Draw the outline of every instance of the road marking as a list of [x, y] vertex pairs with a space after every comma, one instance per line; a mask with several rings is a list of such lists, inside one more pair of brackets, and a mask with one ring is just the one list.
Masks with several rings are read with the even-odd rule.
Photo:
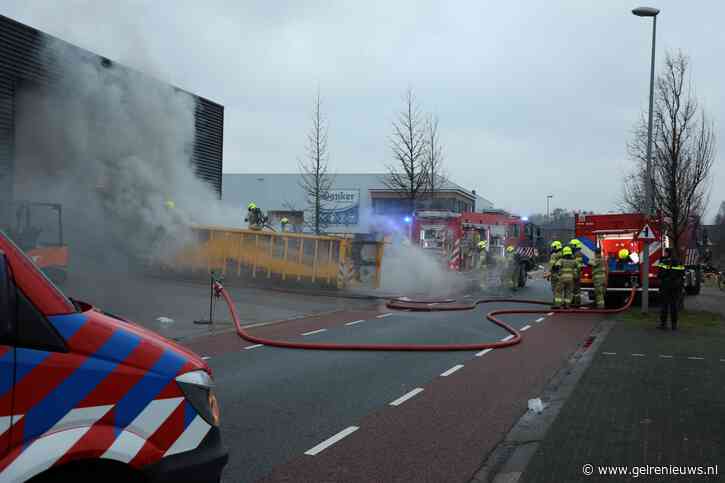
[[327, 329], [317, 329], [319, 330], [315, 330], [307, 332], [300, 334], [303, 336], [308, 336], [316, 334], [327, 331]]
[[464, 298], [471, 298], [472, 296], [471, 294], [468, 294], [464, 295]]
[[522, 327], [521, 326], [520, 331], [525, 331], [531, 328], [531, 326], [530, 325], [526, 325]]
[[508, 336], [500, 340], [503, 341], [507, 341], [513, 338], [515, 336], [511, 335], [508, 335]]
[[211, 359], [211, 356], [202, 356], [202, 358], [201, 356], [202, 360], [207, 360]]
[[602, 352], [603, 355], [616, 355], [616, 352]]
[[632, 353], [631, 356], [636, 357], [645, 357], [645, 354], [637, 353]]
[[554, 315], [554, 312], [550, 312], [545, 315], [550, 316]]
[[720, 359], [720, 362], [725, 362], [725, 359]]
[[265, 346], [262, 344], [255, 344], [257, 345], [253, 345], [244, 347], [245, 350], [255, 349], [256, 348]]
[[388, 317], [394, 314], [390, 313], [385, 313], [377, 316], [375, 317], [377, 318], [383, 318]]
[[704, 357], [690, 356], [691, 357], [687, 357], [687, 359], [692, 360], [704, 360]]
[[460, 364], [455, 366], [454, 366], [441, 374], [442, 375], [439, 376], [444, 377], [450, 376], [450, 375], [464, 367], [464, 365]]
[[672, 359], [674, 357], [671, 355], [659, 355], [660, 358]]
[[356, 426], [350, 426], [312, 448], [306, 451], [304, 454], [314, 456], [318, 454], [327, 448], [351, 434], [360, 428]]
[[350, 322], [344, 324], [344, 325], [349, 326], [350, 326], [365, 322], [365, 320], [358, 320]]
[[541, 317], [537, 319], [536, 318], [535, 322], [539, 323], [543, 321], [545, 318], [546, 317]]
[[475, 354], [476, 357], [480, 357], [492, 351], [494, 349], [490, 348], [487, 348], [489, 349], [482, 350], [482, 351]]
[[398, 406], [421, 392], [425, 389], [419, 387], [414, 389], [397, 399], [388, 404], [394, 406]]

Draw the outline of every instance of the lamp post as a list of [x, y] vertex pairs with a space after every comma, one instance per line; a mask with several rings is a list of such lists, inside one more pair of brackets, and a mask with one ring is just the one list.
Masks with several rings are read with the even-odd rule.
[[[652, 145], [653, 99], [655, 52], [656, 28], [657, 15], [661, 12], [658, 9], [650, 7], [639, 7], [632, 10], [633, 15], [644, 17], [653, 17], [651, 63], [649, 100], [648, 133], [646, 163], [645, 186], [645, 219], [648, 223], [653, 210], [652, 163], [651, 164]], [[643, 314], [647, 314], [649, 301], [648, 293], [649, 287], [649, 240], [645, 240], [641, 267], [642, 289], [642, 301], [641, 310]]]
[[550, 222], [549, 207], [549, 202], [552, 197], [553, 199], [553, 195], [547, 195], [547, 222]]

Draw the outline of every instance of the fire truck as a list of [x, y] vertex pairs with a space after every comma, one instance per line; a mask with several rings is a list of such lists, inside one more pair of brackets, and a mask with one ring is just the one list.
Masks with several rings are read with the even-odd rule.
[[412, 236], [413, 243], [435, 254], [450, 269], [456, 271], [472, 270], [477, 241], [484, 240], [488, 242], [489, 252], [495, 258], [503, 256], [507, 246], [515, 246], [520, 269], [519, 286], [524, 288], [527, 278], [527, 273], [535, 268], [540, 246], [543, 242], [539, 228], [524, 218], [500, 210], [477, 213], [473, 212], [458, 213], [441, 210], [422, 210], [417, 212], [413, 221]]
[[[656, 265], [662, 255], [662, 249], [671, 246], [671, 238], [666, 234], [660, 217], [650, 217], [637, 213], [625, 214], [595, 214], [577, 215], [575, 225], [576, 238], [583, 243], [582, 253], [585, 264], [593, 256], [595, 247], [600, 247], [607, 271], [607, 297], [631, 291], [633, 285], [642, 287], [641, 272], [641, 263], [645, 242], [645, 238], [649, 238], [649, 291], [656, 294], [659, 290], [658, 269]], [[694, 295], [699, 293], [702, 281], [702, 245], [703, 230], [694, 219], [680, 239], [681, 252], [679, 257], [685, 267], [685, 290], [687, 294]], [[583, 291], [592, 291], [591, 267], [585, 266], [582, 272], [581, 285]], [[621, 249], [627, 249], [631, 255], [627, 263], [617, 260], [617, 254]]]

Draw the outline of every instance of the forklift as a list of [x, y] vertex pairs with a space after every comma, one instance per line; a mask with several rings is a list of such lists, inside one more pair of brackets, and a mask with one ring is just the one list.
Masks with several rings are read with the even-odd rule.
[[52, 281], [58, 284], [65, 283], [68, 273], [69, 251], [64, 241], [62, 215], [62, 205], [57, 203], [50, 203], [23, 201], [17, 201], [4, 204], [0, 207], [4, 219], [0, 226], [21, 249], [31, 258]]

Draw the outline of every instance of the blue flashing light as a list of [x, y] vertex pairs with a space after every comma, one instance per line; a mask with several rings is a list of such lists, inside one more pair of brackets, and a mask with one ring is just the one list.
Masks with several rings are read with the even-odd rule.
[[404, 218], [404, 222], [407, 223], [411, 223], [412, 221], [412, 217], [410, 216], [405, 216]]

